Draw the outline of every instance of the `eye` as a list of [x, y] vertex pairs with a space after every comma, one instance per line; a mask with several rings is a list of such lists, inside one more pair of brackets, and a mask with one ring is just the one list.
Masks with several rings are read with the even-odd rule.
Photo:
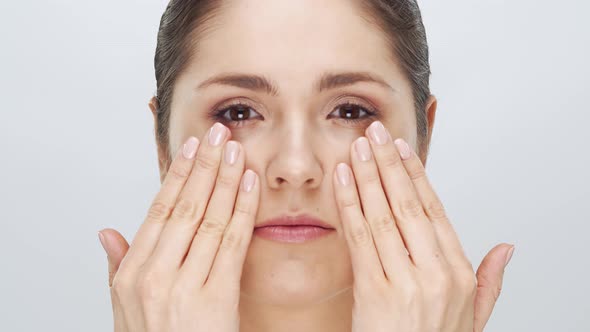
[[[228, 126], [239, 127], [246, 125], [243, 123], [258, 119], [263, 119], [263, 117], [247, 104], [241, 101], [236, 101], [229, 105], [213, 111], [211, 112], [211, 116], [214, 121], [218, 121]], [[377, 110], [370, 110], [366, 107], [349, 101], [341, 104], [331, 113], [328, 118], [333, 118], [332, 114], [337, 114], [335, 115], [340, 120], [348, 124], [356, 124], [371, 120], [379, 114]]]
[[[355, 124], [361, 122], [367, 121], [376, 116], [377, 116], [378, 112], [376, 111], [371, 111], [364, 107], [355, 103], [347, 102], [338, 106], [330, 115], [335, 114], [340, 117], [339, 119], [349, 123]], [[367, 114], [363, 118], [362, 113], [363, 113]]]
[[214, 120], [230, 126], [237, 127], [243, 126], [245, 122], [256, 119], [253, 114], [257, 114], [260, 116], [257, 118], [262, 118], [253, 108], [246, 104], [242, 102], [237, 102], [229, 106], [212, 112], [212, 116]]

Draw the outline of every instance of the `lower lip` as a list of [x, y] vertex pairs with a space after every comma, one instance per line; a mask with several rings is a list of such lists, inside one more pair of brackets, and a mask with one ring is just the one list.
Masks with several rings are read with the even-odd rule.
[[279, 242], [294, 243], [302, 243], [325, 236], [331, 233], [335, 229], [330, 229], [313, 226], [299, 225], [297, 226], [269, 226], [256, 228], [253, 234], [263, 238]]

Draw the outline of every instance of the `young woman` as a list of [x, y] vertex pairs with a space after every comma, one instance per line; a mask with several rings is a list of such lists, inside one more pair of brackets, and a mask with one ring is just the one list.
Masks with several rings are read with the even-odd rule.
[[116, 331], [449, 331], [482, 331], [500, 293], [504, 268], [511, 256], [513, 245], [499, 243], [485, 258], [476, 273], [466, 256], [440, 201], [424, 173], [437, 103], [429, 88], [428, 44], [418, 5], [412, 0], [347, 1], [343, 0], [243, 0], [237, 1], [171, 0], [161, 20], [155, 59], [157, 95], [148, 102], [154, 117], [162, 185], [131, 245], [115, 230], [103, 229], [98, 235], [109, 257], [109, 278]]

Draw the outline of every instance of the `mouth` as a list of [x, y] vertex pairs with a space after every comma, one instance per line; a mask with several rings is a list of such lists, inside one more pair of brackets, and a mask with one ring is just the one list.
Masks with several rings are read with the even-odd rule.
[[335, 228], [322, 220], [309, 215], [288, 216], [284, 215], [276, 218], [269, 219], [256, 226], [254, 230], [254, 235], [273, 241], [285, 243], [302, 243], [317, 239], [328, 235], [334, 232]]

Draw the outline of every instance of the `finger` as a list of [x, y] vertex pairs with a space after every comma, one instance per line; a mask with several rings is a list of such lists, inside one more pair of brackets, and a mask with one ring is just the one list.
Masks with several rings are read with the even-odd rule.
[[[229, 222], [234, 208], [237, 192], [243, 172], [244, 162], [244, 154], [240, 153], [241, 145], [236, 142], [229, 142], [225, 149], [227, 154], [216, 181], [215, 188], [203, 219], [193, 239], [185, 261], [183, 267], [186, 266], [192, 279], [197, 286], [203, 285], [210, 271], [224, 233]], [[228, 163], [232, 147], [235, 148], [235, 164]]]
[[443, 264], [445, 259], [441, 252], [433, 229], [423, 210], [422, 204], [404, 167], [398, 152], [391, 139], [390, 135], [380, 121], [374, 121], [367, 129], [366, 133], [370, 140], [375, 157], [388, 200], [408, 251], [415, 265], [421, 267], [431, 267]]
[[114, 277], [123, 259], [129, 248], [129, 245], [125, 239], [120, 233], [113, 229], [104, 229], [98, 232], [99, 239], [103, 247], [107, 254], [108, 264], [108, 283], [111, 296], [111, 302], [113, 313], [114, 332], [126, 331], [126, 323], [124, 314], [117, 295], [114, 291], [112, 287]]
[[181, 264], [200, 224], [213, 190], [219, 169], [225, 142], [229, 135], [229, 129], [220, 123], [216, 123], [208, 132], [204, 138], [195, 158], [195, 165], [179, 196], [168, 222], [165, 226], [150, 261], [151, 264], [156, 264], [161, 271], [177, 271]]
[[366, 137], [359, 137], [351, 146], [352, 163], [354, 174], [356, 179], [365, 218], [369, 224], [381, 264], [389, 280], [395, 278], [402, 279], [409, 276], [409, 268], [413, 266], [410, 260], [401, 236], [383, 190], [379, 173], [372, 154], [370, 145]]
[[194, 154], [198, 148], [199, 144], [199, 140], [194, 137], [189, 137], [181, 149], [177, 153], [169, 168], [160, 190], [152, 202], [146, 218], [144, 222], [140, 227], [130, 247], [125, 259], [126, 265], [133, 267], [137, 267], [143, 264], [152, 253], [157, 243], [163, 228], [190, 173], [193, 167], [194, 161]]
[[239, 288], [243, 266], [254, 228], [259, 202], [260, 187], [258, 184], [256, 173], [248, 169], [244, 174], [231, 220], [224, 235], [212, 268], [207, 281], [208, 284], [216, 285], [223, 285], [226, 287], [234, 287]]
[[123, 236], [117, 231], [113, 229], [104, 229], [99, 232], [99, 239], [104, 249], [107, 254], [108, 262], [108, 270], [109, 276], [108, 283], [111, 288], [113, 279], [119, 267], [121, 262], [129, 249], [129, 245]]
[[502, 287], [505, 268], [511, 257], [514, 247], [507, 244], [499, 244], [492, 249], [484, 258], [476, 273], [478, 283], [477, 292], [475, 299], [475, 310], [474, 331], [479, 332], [483, 330], [489, 319], [493, 309], [500, 295]]
[[349, 248], [353, 272], [355, 281], [355, 285], [364, 286], [370, 285], [376, 281], [381, 280], [385, 280], [385, 276], [371, 233], [370, 228], [365, 219], [362, 212], [354, 176], [349, 166], [344, 163], [339, 163], [333, 176], [334, 189], [339, 213], [343, 229]]
[[404, 139], [398, 138], [394, 142], [398, 150], [406, 170], [422, 203], [425, 212], [433, 227], [442, 251], [450, 265], [466, 269], [473, 271], [471, 264], [465, 254], [458, 237], [448, 218], [443, 205], [430, 183], [423, 165], [421, 161]]

